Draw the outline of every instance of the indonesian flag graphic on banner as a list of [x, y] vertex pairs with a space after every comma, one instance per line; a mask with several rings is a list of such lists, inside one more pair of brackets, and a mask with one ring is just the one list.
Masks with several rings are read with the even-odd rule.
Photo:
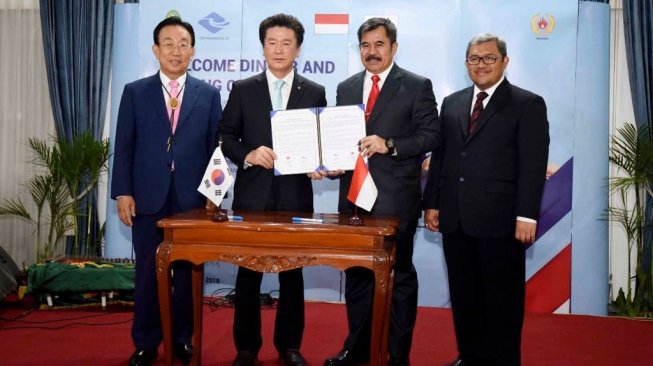
[[315, 34], [348, 34], [349, 14], [315, 14]]
[[198, 188], [198, 191], [208, 198], [217, 206], [219, 206], [221, 202], [234, 180], [234, 179], [229, 172], [228, 165], [219, 145], [215, 150], [206, 169], [201, 183]]
[[347, 199], [357, 206], [369, 211], [372, 209], [378, 195], [378, 191], [376, 186], [368, 169], [367, 160], [362, 154], [359, 154], [355, 166], [351, 183], [347, 197]]

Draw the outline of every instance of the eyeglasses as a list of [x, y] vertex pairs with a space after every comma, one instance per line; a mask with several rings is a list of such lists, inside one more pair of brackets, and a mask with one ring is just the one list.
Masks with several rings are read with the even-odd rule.
[[493, 55], [487, 55], [482, 57], [476, 56], [471, 56], [466, 58], [466, 63], [470, 65], [478, 65], [481, 61], [482, 60], [484, 64], [488, 65], [495, 64], [498, 59], [503, 57], [501, 57]]
[[170, 51], [177, 47], [179, 48], [179, 50], [183, 52], [188, 50], [193, 47], [187, 42], [181, 42], [177, 44], [174, 43], [169, 41], [165, 41], [160, 44], [161, 47], [168, 51]]

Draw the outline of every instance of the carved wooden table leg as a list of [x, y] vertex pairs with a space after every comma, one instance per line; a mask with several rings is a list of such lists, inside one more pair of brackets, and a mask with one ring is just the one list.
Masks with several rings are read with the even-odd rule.
[[387, 338], [389, 330], [389, 324], [393, 279], [393, 272], [391, 266], [391, 258], [383, 251], [375, 251], [373, 261], [375, 277], [375, 289], [373, 302], [372, 335], [370, 365], [386, 365], [387, 361]]
[[157, 274], [158, 290], [159, 294], [166, 294], [166, 296], [159, 296], [161, 320], [163, 337], [165, 362], [166, 366], [172, 366], [173, 357], [172, 334], [172, 319], [170, 315], [171, 292], [170, 279], [169, 257], [172, 247], [172, 243], [164, 241], [157, 250]]

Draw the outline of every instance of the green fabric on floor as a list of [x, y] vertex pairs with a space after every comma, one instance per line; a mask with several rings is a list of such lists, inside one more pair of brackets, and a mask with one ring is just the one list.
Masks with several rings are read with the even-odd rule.
[[70, 263], [51, 262], [33, 265], [28, 268], [28, 285], [27, 292], [54, 293], [79, 293], [93, 291], [134, 290], [135, 268], [134, 264], [99, 262], [88, 262]]

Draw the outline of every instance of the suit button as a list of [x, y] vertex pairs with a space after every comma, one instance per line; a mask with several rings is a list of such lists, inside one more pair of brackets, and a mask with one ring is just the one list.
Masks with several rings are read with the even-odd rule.
[[464, 177], [460, 177], [459, 180], [460, 182], [464, 182], [465, 178]]
[[461, 151], [461, 156], [464, 157], [468, 156], [467, 155], [467, 154], [464, 150], [462, 153]]

